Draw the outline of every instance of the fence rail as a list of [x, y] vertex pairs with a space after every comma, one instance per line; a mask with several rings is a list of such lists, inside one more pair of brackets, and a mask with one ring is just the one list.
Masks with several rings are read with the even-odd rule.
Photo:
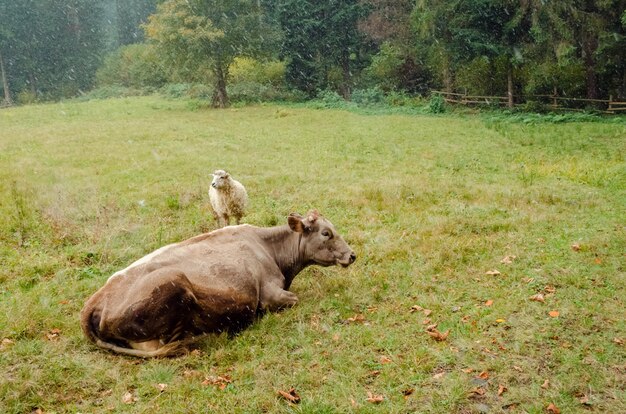
[[[607, 99], [598, 99], [572, 98], [559, 96], [555, 94], [549, 95], [525, 95], [521, 96], [517, 95], [513, 96], [514, 106], [520, 106], [527, 102], [538, 101], [555, 110], [575, 111], [585, 109], [567, 103], [586, 104], [591, 104], [597, 109], [614, 114], [622, 111], [626, 111], [626, 102], [613, 100], [612, 96]], [[457, 93], [434, 90], [431, 90], [431, 94], [442, 96], [447, 103], [466, 105], [485, 105], [508, 106], [509, 100], [509, 96], [499, 96], [471, 95], [464, 93]]]

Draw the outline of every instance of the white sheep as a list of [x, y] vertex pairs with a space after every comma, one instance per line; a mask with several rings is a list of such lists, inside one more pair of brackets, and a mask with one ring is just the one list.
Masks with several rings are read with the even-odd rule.
[[241, 183], [233, 179], [230, 174], [223, 170], [216, 170], [213, 174], [213, 179], [209, 191], [209, 197], [215, 218], [219, 227], [230, 225], [230, 218], [234, 217], [238, 225], [241, 219], [244, 214], [248, 198], [245, 188]]

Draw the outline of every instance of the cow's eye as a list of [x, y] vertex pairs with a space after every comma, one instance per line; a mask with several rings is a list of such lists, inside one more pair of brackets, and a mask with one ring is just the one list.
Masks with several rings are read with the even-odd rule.
[[331, 238], [330, 237], [330, 232], [328, 230], [324, 230], [321, 232], [322, 236], [327, 237]]

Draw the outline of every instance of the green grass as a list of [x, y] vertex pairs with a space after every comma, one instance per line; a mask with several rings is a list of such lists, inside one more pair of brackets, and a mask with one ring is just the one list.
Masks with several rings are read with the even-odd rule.
[[[615, 121], [573, 122], [509, 122], [503, 117], [371, 114], [267, 105], [227, 110], [194, 109], [185, 102], [145, 97], [22, 107], [0, 110], [0, 363], [0, 413], [97, 413], [101, 412], [164, 413], [212, 412], [221, 413], [405, 413], [544, 412], [551, 402], [564, 412], [626, 412], [626, 350], [618, 341], [626, 341], [625, 303], [626, 223], [626, 125]], [[214, 228], [206, 197], [211, 171], [225, 167], [248, 188], [251, 204], [245, 222], [262, 226], [282, 224], [289, 212], [318, 208], [343, 234], [360, 257], [351, 268], [310, 268], [297, 277], [292, 288], [301, 299], [297, 307], [262, 318], [236, 338], [210, 337], [199, 344], [199, 352], [173, 359], [141, 360], [101, 352], [82, 337], [77, 317], [84, 302], [115, 271], [156, 248]], [[450, 335], [445, 342], [435, 342], [425, 331], [428, 319]], [[276, 393], [295, 387], [302, 403], [291, 406]], [[368, 392], [385, 398], [379, 405], [367, 402]], [[230, 383], [205, 384], [218, 375], [232, 379]], [[546, 303], [528, 300], [542, 291]], [[414, 304], [433, 312], [412, 311]], [[348, 321], [360, 313], [366, 321]], [[133, 398], [129, 405], [123, 401], [128, 391]], [[475, 378], [486, 370], [488, 380]], [[516, 255], [509, 265], [500, 260]], [[508, 389], [499, 397], [499, 384]], [[499, 275], [485, 274], [497, 268]]]

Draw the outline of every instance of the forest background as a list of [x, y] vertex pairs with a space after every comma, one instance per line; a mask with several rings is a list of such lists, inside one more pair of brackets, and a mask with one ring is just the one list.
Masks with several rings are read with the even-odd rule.
[[525, 104], [527, 109], [539, 109], [542, 94], [591, 99], [626, 98], [626, 0], [578, 0], [563, 2], [537, 0], [445, 0], [338, 0], [324, 1], [283, 0], [62, 0], [0, 0], [0, 102], [4, 105], [61, 99], [90, 94], [98, 96], [144, 94], [156, 91], [210, 100], [212, 106], [225, 107], [234, 102], [302, 101], [321, 96], [364, 102], [384, 100], [401, 104], [414, 97], [428, 95], [432, 89], [482, 95], [508, 96], [508, 104]]

